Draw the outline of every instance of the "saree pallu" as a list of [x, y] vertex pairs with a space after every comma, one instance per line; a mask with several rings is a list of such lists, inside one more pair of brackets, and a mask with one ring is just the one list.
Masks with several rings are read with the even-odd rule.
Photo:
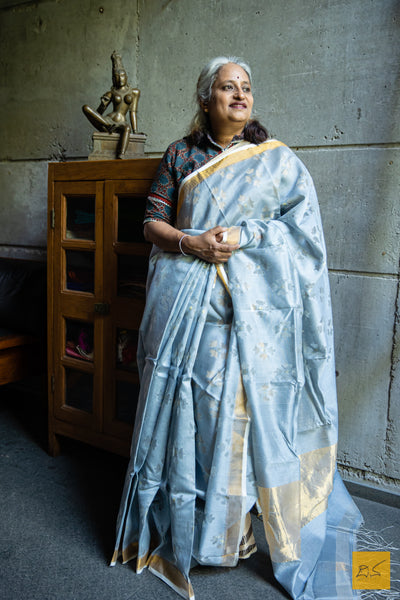
[[217, 156], [182, 182], [179, 194], [177, 226], [183, 233], [198, 234], [217, 225], [228, 226], [227, 242], [241, 244], [225, 265], [213, 265], [193, 257], [153, 250], [149, 268], [146, 306], [140, 330], [138, 356], [141, 386], [130, 460], [117, 523], [117, 539], [112, 565], [121, 554], [123, 563], [137, 556], [137, 573], [147, 567], [185, 598], [195, 598], [188, 572], [194, 564], [232, 566], [256, 550], [248, 513], [256, 502], [261, 511], [275, 576], [295, 600], [343, 600], [358, 597], [351, 585], [351, 559], [356, 530], [363, 520], [336, 471], [337, 417], [333, 332], [325, 248], [316, 193], [310, 176], [300, 160], [282, 143], [272, 140], [256, 146], [243, 142]]

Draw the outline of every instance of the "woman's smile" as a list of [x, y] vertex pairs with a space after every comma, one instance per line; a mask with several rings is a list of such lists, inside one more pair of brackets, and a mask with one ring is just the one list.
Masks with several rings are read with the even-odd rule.
[[232, 108], [241, 109], [247, 109], [247, 105], [245, 103], [241, 103], [235, 102], [237, 103], [233, 103], [230, 105]]

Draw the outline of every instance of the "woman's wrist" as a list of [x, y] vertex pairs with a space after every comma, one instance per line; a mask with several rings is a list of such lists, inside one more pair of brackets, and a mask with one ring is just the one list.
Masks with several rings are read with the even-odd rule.
[[189, 234], [183, 234], [180, 238], [178, 243], [179, 249], [182, 255], [187, 256], [190, 254], [187, 242], [190, 237]]

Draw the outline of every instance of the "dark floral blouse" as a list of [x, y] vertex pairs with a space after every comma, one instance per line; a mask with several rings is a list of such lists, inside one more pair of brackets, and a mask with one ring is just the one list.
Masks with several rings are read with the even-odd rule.
[[[144, 223], [152, 221], [164, 221], [173, 226], [176, 219], [176, 209], [180, 184], [184, 178], [224, 150], [208, 136], [208, 145], [201, 147], [189, 144], [186, 137], [170, 144], [162, 159], [148, 196], [144, 219]], [[235, 136], [230, 145], [234, 144], [241, 140], [243, 136]]]

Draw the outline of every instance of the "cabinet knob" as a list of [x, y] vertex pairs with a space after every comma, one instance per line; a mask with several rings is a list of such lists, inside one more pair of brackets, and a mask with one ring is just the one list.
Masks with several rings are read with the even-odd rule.
[[106, 303], [95, 303], [94, 307], [94, 311], [96, 314], [105, 315], [109, 314], [110, 310], [110, 304]]

